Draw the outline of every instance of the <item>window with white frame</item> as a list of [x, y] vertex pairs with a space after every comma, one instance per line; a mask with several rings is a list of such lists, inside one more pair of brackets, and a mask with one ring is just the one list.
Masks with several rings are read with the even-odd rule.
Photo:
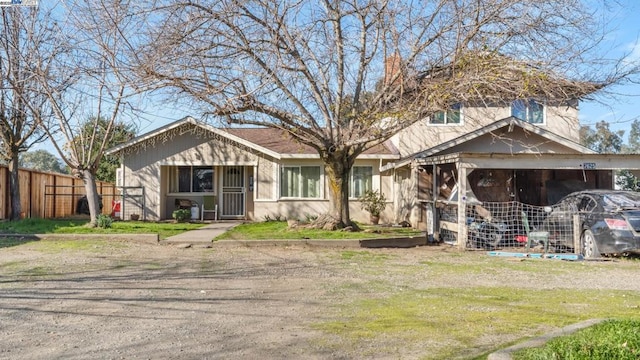
[[193, 193], [214, 192], [214, 169], [210, 166], [176, 166], [169, 168], [169, 192], [174, 193]]
[[369, 166], [353, 166], [351, 171], [350, 178], [350, 194], [349, 192], [351, 198], [358, 198], [362, 196], [366, 190], [372, 190], [373, 167]]
[[436, 125], [457, 125], [461, 124], [462, 120], [462, 107], [460, 103], [454, 104], [451, 108], [445, 111], [439, 111], [432, 115], [429, 120], [429, 124]]
[[527, 100], [516, 100], [512, 103], [511, 108], [511, 114], [512, 116], [530, 123], [537, 124], [544, 124], [544, 105], [533, 100], [529, 99]]
[[281, 168], [280, 191], [280, 196], [284, 198], [320, 198], [320, 166], [286, 166]]

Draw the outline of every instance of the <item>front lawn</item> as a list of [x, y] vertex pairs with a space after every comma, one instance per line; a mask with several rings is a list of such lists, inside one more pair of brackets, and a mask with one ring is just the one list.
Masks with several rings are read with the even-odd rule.
[[0, 222], [0, 233], [5, 234], [96, 234], [148, 233], [158, 234], [161, 239], [187, 231], [202, 227], [205, 224], [193, 223], [165, 223], [134, 221], [119, 221], [113, 222], [111, 228], [93, 228], [86, 226], [89, 220], [85, 219], [39, 219], [31, 218], [18, 221], [12, 221]]
[[[134, 221], [114, 221], [111, 228], [87, 227], [88, 219], [39, 219], [31, 218], [18, 221], [10, 221], [0, 222], [0, 234], [91, 234], [150, 233], [159, 234], [161, 239], [187, 231], [196, 229], [206, 225], [199, 223], [169, 223]], [[220, 236], [215, 240], [251, 240], [274, 239], [292, 240], [317, 239], [368, 239], [392, 237], [402, 237], [421, 236], [422, 232], [409, 228], [383, 227], [362, 225], [363, 231], [354, 232], [346, 231], [328, 231], [301, 227], [289, 229], [285, 220], [241, 224]]]

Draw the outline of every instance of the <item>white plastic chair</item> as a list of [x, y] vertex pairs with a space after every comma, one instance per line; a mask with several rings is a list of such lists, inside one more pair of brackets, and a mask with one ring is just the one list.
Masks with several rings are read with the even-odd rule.
[[204, 221], [204, 217], [205, 213], [212, 213], [215, 215], [214, 216], [213, 220], [216, 221], [217, 219], [218, 205], [215, 196], [203, 196], [203, 200], [201, 210], [201, 221]]

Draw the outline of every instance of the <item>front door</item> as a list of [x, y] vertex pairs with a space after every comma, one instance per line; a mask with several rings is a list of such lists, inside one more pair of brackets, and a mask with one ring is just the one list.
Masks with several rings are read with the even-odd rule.
[[223, 167], [222, 192], [222, 205], [221, 218], [243, 218], [245, 215], [245, 202], [244, 167], [240, 166], [231, 166], [227, 167]]

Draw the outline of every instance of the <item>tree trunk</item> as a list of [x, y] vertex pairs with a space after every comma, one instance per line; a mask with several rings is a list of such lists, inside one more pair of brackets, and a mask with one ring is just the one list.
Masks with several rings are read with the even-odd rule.
[[84, 169], [81, 173], [83, 181], [85, 188], [90, 215], [90, 225], [95, 226], [97, 222], [97, 216], [101, 213], [100, 206], [100, 201], [98, 195], [96, 183], [95, 176], [90, 170]]
[[328, 214], [336, 220], [339, 227], [341, 228], [350, 224], [350, 218], [348, 196], [348, 183], [349, 171], [345, 165], [337, 161], [325, 164], [325, 171], [327, 176], [329, 192], [330, 208]]
[[22, 211], [21, 207], [20, 194], [20, 188], [18, 168], [19, 160], [19, 155], [17, 151], [11, 154], [11, 159], [8, 164], [9, 176], [9, 187], [11, 203], [10, 220], [13, 221], [20, 220]]
[[332, 152], [323, 158], [325, 165], [325, 174], [328, 182], [330, 206], [328, 213], [320, 217], [314, 222], [313, 227], [322, 228], [328, 230], [332, 230], [341, 229], [350, 226], [357, 230], [356, 225], [351, 222], [349, 208], [349, 175], [354, 161], [348, 155], [348, 150], [341, 150]]

